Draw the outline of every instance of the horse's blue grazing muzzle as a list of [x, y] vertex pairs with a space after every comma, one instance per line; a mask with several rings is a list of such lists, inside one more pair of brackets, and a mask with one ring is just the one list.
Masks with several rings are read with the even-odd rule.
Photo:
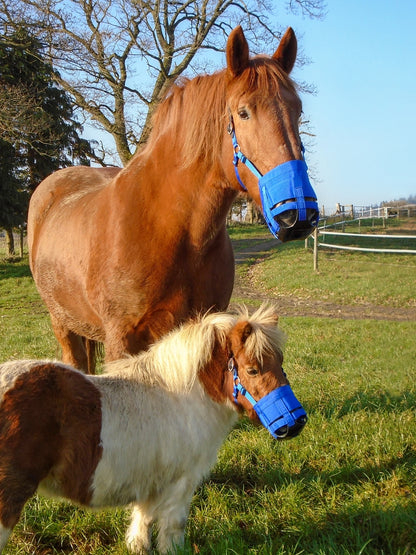
[[[233, 162], [237, 179], [240, 185], [245, 191], [247, 190], [239, 175], [238, 168], [239, 162], [244, 163], [258, 179], [263, 212], [267, 224], [273, 235], [283, 242], [298, 239], [303, 239], [309, 236], [318, 223], [319, 219], [319, 208], [317, 202], [317, 197], [310, 183], [307, 171], [307, 166], [304, 160], [291, 160], [276, 167], [263, 175], [256, 167], [241, 151], [236, 138], [233, 120], [231, 114], [228, 131], [231, 136], [234, 150]], [[302, 154], [304, 149], [302, 144]]]
[[273, 390], [257, 402], [248, 391], [241, 384], [238, 374], [238, 370], [233, 358], [229, 360], [229, 370], [233, 373], [234, 385], [233, 397], [235, 402], [238, 403], [238, 395], [240, 394], [245, 397], [252, 405], [260, 420], [263, 425], [271, 434], [276, 439], [292, 438], [297, 436], [303, 428], [307, 421], [307, 416], [305, 411], [300, 403], [295, 396], [289, 384], [281, 386]]
[[294, 160], [281, 164], [259, 178], [260, 193], [264, 217], [271, 232], [282, 241], [306, 238], [311, 232], [313, 227], [317, 226], [319, 218], [319, 210], [316, 195], [310, 183], [307, 171], [307, 166], [304, 160]]

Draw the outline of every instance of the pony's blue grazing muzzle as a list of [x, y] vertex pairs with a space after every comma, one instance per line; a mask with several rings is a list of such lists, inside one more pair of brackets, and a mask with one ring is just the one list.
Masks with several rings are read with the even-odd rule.
[[233, 358], [230, 358], [228, 365], [229, 371], [233, 373], [234, 389], [233, 393], [234, 401], [238, 404], [238, 394], [244, 396], [252, 405], [262, 424], [271, 434], [276, 439], [292, 438], [297, 436], [307, 422], [307, 416], [305, 411], [300, 403], [295, 396], [289, 384], [281, 386], [273, 390], [257, 402], [241, 383], [238, 374], [238, 370]]
[[253, 407], [263, 425], [271, 434], [275, 439], [282, 439], [286, 437], [294, 437], [300, 433], [307, 420], [307, 416], [305, 411], [300, 403], [295, 396], [289, 384], [274, 390], [254, 404]]
[[307, 171], [307, 166], [304, 160], [292, 160], [274, 168], [259, 178], [259, 186], [263, 212], [266, 222], [271, 232], [282, 241], [305, 238], [310, 234], [313, 228], [317, 226], [319, 218], [319, 211], [316, 195], [310, 183]]

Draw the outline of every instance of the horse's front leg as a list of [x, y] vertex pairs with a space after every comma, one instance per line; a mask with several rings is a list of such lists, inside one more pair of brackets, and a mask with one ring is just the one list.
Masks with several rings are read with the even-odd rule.
[[116, 360], [128, 354], [136, 354], [142, 351], [147, 350], [150, 345], [172, 330], [177, 322], [173, 312], [166, 309], [157, 309], [144, 315], [139, 322], [126, 324], [122, 319], [109, 325], [106, 334], [105, 348], [106, 352], [106, 361]]
[[132, 553], [143, 555], [151, 552], [151, 546], [152, 524], [153, 520], [152, 516], [148, 514], [144, 506], [138, 504], [134, 504], [132, 510], [131, 517], [131, 521], [126, 534], [126, 544]]
[[60, 321], [51, 315], [52, 326], [56, 337], [60, 344], [62, 349], [62, 361], [65, 363], [85, 372], [89, 372], [88, 358], [85, 344], [82, 337], [71, 331]]

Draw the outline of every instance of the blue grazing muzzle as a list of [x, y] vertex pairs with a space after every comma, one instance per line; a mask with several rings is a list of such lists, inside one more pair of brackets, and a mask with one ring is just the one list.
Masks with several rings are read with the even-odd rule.
[[[307, 166], [304, 160], [292, 160], [280, 165], [263, 175], [256, 167], [241, 151], [236, 138], [233, 119], [230, 113], [230, 121], [228, 127], [228, 131], [231, 137], [234, 150], [233, 162], [237, 179], [241, 187], [246, 191], [247, 190], [239, 175], [238, 168], [239, 162], [244, 163], [259, 180], [259, 187], [263, 213], [267, 224], [273, 235], [283, 242], [306, 238], [318, 224], [319, 218], [319, 208], [317, 202], [317, 197], [310, 183], [307, 171]], [[302, 154], [304, 149], [302, 144]]]
[[237, 404], [238, 393], [244, 396], [252, 405], [260, 420], [263, 425], [271, 434], [276, 439], [292, 438], [297, 436], [307, 422], [307, 415], [300, 402], [298, 401], [289, 385], [281, 386], [273, 390], [257, 402], [252, 396], [242, 385], [238, 375], [238, 371], [233, 358], [230, 358], [228, 367], [230, 371], [233, 372], [234, 386], [233, 398]]
[[319, 218], [319, 210], [315, 193], [310, 183], [307, 171], [307, 166], [304, 160], [294, 160], [281, 164], [259, 178], [260, 193], [264, 217], [271, 232], [279, 239], [284, 240], [290, 229], [294, 229], [290, 239], [301, 239], [309, 235], [313, 227], [317, 226]]
[[290, 385], [284, 385], [272, 391], [253, 405], [253, 407], [264, 427], [269, 430], [272, 436], [277, 439], [282, 439], [286, 437], [294, 437], [300, 433], [307, 420], [307, 416], [305, 411], [300, 403], [295, 396]]

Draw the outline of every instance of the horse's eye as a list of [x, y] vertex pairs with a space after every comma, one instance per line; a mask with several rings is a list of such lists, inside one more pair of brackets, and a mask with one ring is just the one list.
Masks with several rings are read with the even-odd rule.
[[247, 374], [250, 376], [255, 376], [259, 374], [259, 370], [253, 367], [251, 367], [247, 369]]
[[242, 108], [238, 110], [238, 115], [240, 119], [244, 120], [248, 120], [250, 117], [249, 113], [248, 112], [245, 108]]

